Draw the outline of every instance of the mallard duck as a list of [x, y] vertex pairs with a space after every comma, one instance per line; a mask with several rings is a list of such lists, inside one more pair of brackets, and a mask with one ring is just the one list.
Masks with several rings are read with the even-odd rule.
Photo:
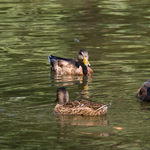
[[136, 97], [141, 100], [144, 101], [150, 101], [150, 78], [148, 81], [143, 83], [143, 84], [138, 90], [136, 94]]
[[88, 57], [89, 59], [88, 53], [85, 49], [81, 49], [79, 52], [78, 57], [78, 61], [73, 59], [68, 58], [64, 58], [58, 57], [52, 55], [48, 57], [49, 62], [51, 66], [51, 70], [55, 72], [57, 74], [62, 74], [79, 75], [88, 75], [93, 73], [93, 71], [90, 67], [89, 68], [90, 64], [88, 61]]
[[58, 104], [55, 106], [54, 111], [55, 114], [66, 115], [75, 115], [88, 116], [92, 116], [105, 115], [107, 113], [107, 109], [110, 107], [111, 103], [109, 103], [105, 105], [93, 102], [87, 101], [88, 100], [84, 100], [80, 99], [82, 100], [69, 101], [69, 95], [65, 87], [61, 87], [57, 89], [57, 99], [54, 101], [58, 101]]

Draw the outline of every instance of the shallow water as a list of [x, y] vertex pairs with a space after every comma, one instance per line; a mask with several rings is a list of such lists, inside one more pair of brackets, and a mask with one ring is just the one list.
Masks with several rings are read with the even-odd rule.
[[[0, 70], [1, 74], [0, 81], [0, 112], [1, 116], [0, 123], [0, 145], [1, 149], [74, 149], [92, 149], [96, 150], [101, 149], [150, 149], [149, 139], [150, 135], [149, 131], [150, 127], [150, 104], [141, 102], [135, 98], [136, 92], [141, 85], [150, 78], [149, 75], [150, 70], [149, 65], [150, 61], [149, 56], [150, 34], [149, 29], [150, 25], [150, 12], [149, 1], [141, 1], [105, 0], [99, 1], [95, 0], [77, 1], [47, 0], [19, 0], [15, 1], [3, 0], [0, 4]], [[106, 116], [100, 117], [60, 116], [54, 115], [53, 110], [56, 104], [55, 102], [57, 87], [65, 86], [70, 94], [70, 100], [83, 98], [89, 101], [107, 103], [111, 102], [112, 106], [110, 107]], [[88, 77], [76, 76], [56, 76], [50, 72], [50, 66], [47, 57], [52, 54], [53, 55], [71, 58], [77, 58], [78, 51], [83, 48], [88, 50], [90, 56], [89, 60], [94, 73], [93, 75]]]

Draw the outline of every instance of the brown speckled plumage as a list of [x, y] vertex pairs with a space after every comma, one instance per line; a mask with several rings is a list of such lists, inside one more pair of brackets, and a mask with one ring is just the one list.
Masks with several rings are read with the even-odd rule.
[[93, 70], [88, 66], [90, 65], [88, 61], [89, 55], [88, 57], [88, 52], [86, 50], [82, 49], [81, 51], [80, 49], [78, 56], [78, 60], [76, 60], [68, 58], [64, 58], [53, 56], [52, 55], [48, 57], [51, 67], [51, 70], [57, 74], [62, 74], [79, 75], [88, 75], [93, 73]]
[[136, 94], [136, 97], [141, 100], [144, 101], [149, 101], [150, 103], [150, 78], [148, 81], [143, 83], [143, 84], [138, 90]]
[[85, 100], [80, 100], [70, 101], [69, 103], [69, 95], [65, 88], [63, 87], [57, 89], [57, 97], [56, 101], [60, 102], [55, 106], [54, 111], [56, 114], [67, 115], [77, 115], [88, 116], [92, 116], [105, 115], [107, 113], [107, 109], [110, 107], [111, 103], [105, 105], [93, 102], [92, 102]]

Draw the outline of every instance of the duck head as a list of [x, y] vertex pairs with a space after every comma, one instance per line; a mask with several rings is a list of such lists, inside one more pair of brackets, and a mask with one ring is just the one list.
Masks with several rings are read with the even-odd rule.
[[78, 57], [78, 61], [81, 66], [85, 65], [86, 66], [90, 66], [90, 64], [88, 60], [89, 58], [88, 52], [84, 49], [81, 49], [79, 52]]
[[57, 89], [57, 97], [55, 101], [56, 102], [57, 102], [61, 105], [62, 105], [68, 102], [69, 100], [69, 94], [66, 89], [65, 87], [61, 87]]

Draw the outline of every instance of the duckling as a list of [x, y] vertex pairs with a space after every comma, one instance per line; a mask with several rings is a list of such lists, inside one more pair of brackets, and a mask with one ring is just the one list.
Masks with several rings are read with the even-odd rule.
[[136, 97], [141, 100], [144, 101], [150, 101], [150, 78], [148, 81], [143, 83], [143, 84], [138, 90], [136, 94]]
[[48, 57], [49, 62], [51, 66], [51, 70], [55, 72], [57, 74], [62, 74], [79, 75], [89, 75], [93, 73], [93, 71], [90, 67], [89, 68], [90, 64], [88, 60], [89, 56], [87, 51], [85, 49], [81, 49], [79, 52], [78, 56], [78, 60], [73, 59], [69, 58], [65, 58], [57, 57], [52, 55]]
[[106, 104], [106, 105], [93, 102], [87, 101], [88, 100], [84, 100], [80, 99], [82, 100], [69, 101], [69, 94], [66, 89], [65, 87], [61, 87], [57, 89], [57, 99], [55, 101], [57, 102], [58, 100], [58, 104], [55, 106], [54, 111], [55, 114], [64, 115], [73, 115], [90, 116], [96, 116], [105, 115], [107, 113], [107, 109], [111, 106], [111, 103]]

